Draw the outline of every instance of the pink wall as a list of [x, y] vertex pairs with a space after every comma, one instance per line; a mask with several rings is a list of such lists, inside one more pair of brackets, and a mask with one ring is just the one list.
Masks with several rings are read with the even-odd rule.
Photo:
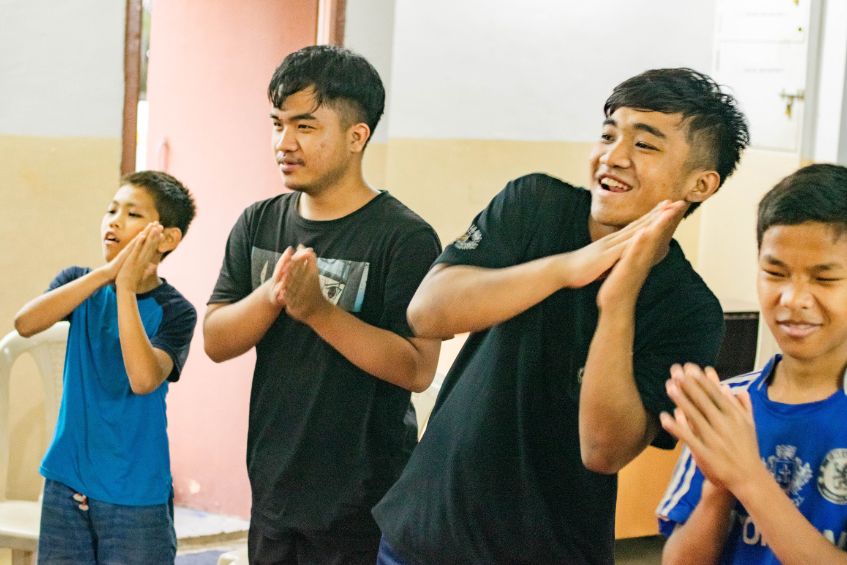
[[[254, 357], [252, 353], [216, 366], [204, 355], [201, 325], [206, 302], [216, 280], [228, 232], [241, 211], [252, 202], [281, 192], [282, 184], [274, 164], [270, 143], [269, 103], [264, 92], [273, 70], [287, 53], [315, 42], [317, 0], [217, 0], [175, 0], [154, 3], [148, 88], [150, 113], [148, 159], [151, 168], [164, 168], [182, 180], [195, 194], [199, 212], [182, 245], [162, 266], [162, 274], [196, 306], [200, 320], [183, 378], [170, 389], [168, 412], [176, 503], [226, 514], [249, 516], [250, 491], [246, 476], [245, 461], [249, 395]], [[159, 144], [166, 139], [168, 151], [162, 151]]]

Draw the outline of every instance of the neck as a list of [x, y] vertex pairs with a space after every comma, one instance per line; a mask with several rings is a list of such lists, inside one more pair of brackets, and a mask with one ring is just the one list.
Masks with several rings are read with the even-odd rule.
[[347, 179], [343, 179], [319, 191], [309, 192], [301, 192], [298, 211], [302, 217], [310, 220], [323, 221], [341, 218], [361, 208], [376, 196], [379, 192], [369, 186], [359, 174]]
[[847, 368], [847, 360], [842, 356], [837, 359], [822, 357], [809, 360], [798, 359], [785, 355], [777, 366], [775, 373], [768, 388], [768, 395], [770, 399], [788, 404], [796, 404], [813, 402], [825, 399], [843, 387], [844, 375]]

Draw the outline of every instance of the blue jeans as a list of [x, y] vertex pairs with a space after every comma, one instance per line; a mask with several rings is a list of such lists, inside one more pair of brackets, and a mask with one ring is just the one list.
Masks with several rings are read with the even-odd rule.
[[176, 537], [174, 527], [172, 498], [168, 503], [150, 506], [124, 506], [88, 499], [88, 510], [82, 510], [72, 496], [77, 492], [58, 481], [46, 480], [44, 489], [38, 551], [38, 563], [48, 565], [120, 564], [125, 565], [164, 565], [173, 564], [176, 552]]
[[408, 565], [408, 563], [401, 558], [389, 544], [385, 537], [383, 536], [380, 541], [379, 550], [376, 565]]

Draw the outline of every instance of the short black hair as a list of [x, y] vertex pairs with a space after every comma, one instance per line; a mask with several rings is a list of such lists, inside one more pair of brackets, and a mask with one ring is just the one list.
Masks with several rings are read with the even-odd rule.
[[376, 69], [363, 57], [345, 48], [329, 45], [307, 46], [288, 55], [274, 72], [268, 87], [268, 98], [275, 108], [281, 108], [286, 98], [295, 93], [312, 87], [317, 105], [326, 104], [346, 112], [351, 124], [365, 122], [373, 133], [384, 111], [385, 95], [383, 84]]
[[[624, 107], [647, 111], [654, 111], [668, 114], [679, 113], [687, 123], [689, 141], [692, 146], [692, 166], [703, 165], [713, 168], [720, 175], [719, 186], [734, 172], [742, 152], [749, 144], [749, 129], [747, 121], [734, 97], [725, 91], [709, 76], [689, 68], [665, 68], [649, 70], [618, 84], [606, 101], [604, 108], [605, 117], [609, 117], [618, 109]], [[692, 203], [686, 215], [698, 207], [700, 203]]]
[[121, 179], [121, 185], [130, 185], [144, 189], [151, 195], [159, 217], [159, 221], [163, 227], [179, 227], [184, 237], [196, 213], [196, 208], [194, 200], [188, 189], [177, 179], [171, 175], [160, 171], [145, 170], [126, 174]]
[[813, 164], [802, 168], [783, 179], [761, 199], [758, 207], [757, 236], [758, 247], [761, 247], [764, 234], [770, 227], [777, 225], [797, 225], [808, 222], [816, 222], [826, 224], [832, 228], [837, 239], [847, 233], [847, 167], [830, 164]]

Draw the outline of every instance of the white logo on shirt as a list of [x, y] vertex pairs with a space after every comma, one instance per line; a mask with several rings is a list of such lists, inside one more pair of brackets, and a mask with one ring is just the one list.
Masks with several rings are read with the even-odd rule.
[[795, 456], [797, 450], [796, 446], [788, 445], [776, 445], [776, 454], [768, 457], [765, 462], [769, 470], [780, 486], [798, 507], [804, 499], [799, 494], [801, 490], [808, 482], [812, 476], [811, 466]]
[[466, 232], [453, 243], [455, 247], [461, 250], [472, 250], [477, 248], [482, 238], [482, 233], [475, 224], [471, 224]]
[[843, 505], [847, 504], [847, 449], [843, 448], [831, 450], [826, 456], [823, 461], [820, 468], [817, 481], [819, 491], [822, 496], [829, 501], [839, 505]]

